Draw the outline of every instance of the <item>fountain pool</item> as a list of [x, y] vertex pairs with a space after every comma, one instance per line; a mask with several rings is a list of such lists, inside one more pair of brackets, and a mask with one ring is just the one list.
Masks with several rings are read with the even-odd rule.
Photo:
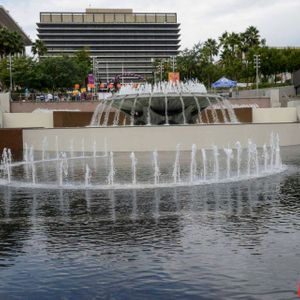
[[[296, 299], [299, 279], [300, 177], [300, 147], [282, 147], [281, 154], [283, 164], [289, 166], [285, 172], [257, 178], [255, 164], [251, 167], [252, 179], [239, 181], [230, 180], [215, 184], [158, 187], [152, 184], [152, 188], [108, 189], [87, 188], [65, 189], [69, 178], [77, 179], [83, 186], [106, 181], [111, 167], [110, 155], [104, 158], [102, 153], [85, 152], [86, 159], [68, 159], [68, 176], [63, 175], [63, 187], [59, 187], [57, 174], [62, 156], [56, 161], [56, 153], [46, 151], [45, 156], [48, 160], [36, 163], [37, 185], [42, 181], [55, 183], [56, 188], [35, 188], [31, 176], [31, 162], [12, 170], [11, 184], [0, 185], [0, 298], [5, 299], [60, 299], [89, 299], [93, 298], [112, 299], [255, 299]], [[136, 173], [137, 186], [143, 179], [154, 183], [154, 158], [152, 152], [130, 153], [114, 153], [114, 185], [121, 183], [120, 176], [127, 183], [134, 184], [134, 169]], [[158, 152], [159, 182], [166, 181], [164, 174], [167, 169], [168, 180], [174, 183], [190, 179], [192, 144], [189, 151], [181, 151], [180, 145], [175, 152]], [[194, 149], [196, 177], [210, 179], [213, 175], [215, 162], [212, 149], [198, 149]], [[248, 149], [237, 146], [232, 151], [230, 174], [236, 175], [239, 163], [241, 176], [247, 174]], [[265, 147], [258, 150], [260, 171], [270, 167], [271, 148], [269, 140]], [[219, 178], [227, 177], [227, 156], [222, 148], [218, 148]], [[93, 164], [95, 159], [104, 170], [101, 176], [94, 173]], [[24, 181], [28, 181], [26, 188], [14, 183], [20, 174], [24, 174]], [[41, 160], [42, 152], [32, 151], [35, 161]], [[81, 151], [74, 151], [74, 157], [83, 155]], [[206, 163], [206, 173], [202, 163], [203, 156]], [[255, 163], [255, 151], [250, 151]], [[88, 163], [90, 171], [85, 168]]]

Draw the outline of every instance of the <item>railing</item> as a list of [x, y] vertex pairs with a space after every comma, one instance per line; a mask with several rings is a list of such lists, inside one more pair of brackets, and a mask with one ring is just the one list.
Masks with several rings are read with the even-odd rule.
[[40, 22], [43, 23], [177, 23], [177, 13], [133, 13], [111, 12], [91, 12], [85, 13], [63, 12], [64, 13], [56, 12], [40, 12]]
[[62, 102], [70, 102], [99, 101], [101, 97], [102, 98], [99, 94], [87, 93], [79, 93], [76, 95], [64, 93], [12, 93], [11, 96], [11, 101], [18, 102], [16, 101], [23, 102], [34, 102], [41, 103]]

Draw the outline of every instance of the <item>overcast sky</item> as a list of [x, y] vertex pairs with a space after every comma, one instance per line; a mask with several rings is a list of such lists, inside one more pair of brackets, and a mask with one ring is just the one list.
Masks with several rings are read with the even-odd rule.
[[262, 37], [266, 38], [268, 46], [300, 46], [300, 0], [207, 0], [156, 0], [146, 1], [136, 0], [118, 1], [118, 4], [114, 5], [114, 1], [102, 0], [104, 1], [88, 0], [21, 0], [0, 0], [0, 4], [10, 11], [11, 16], [18, 22], [26, 33], [34, 40], [36, 37], [36, 24], [39, 20], [39, 12], [44, 11], [66, 11], [83, 12], [87, 6], [94, 8], [132, 8], [137, 12], [176, 12], [178, 16], [178, 20], [181, 25], [181, 49], [189, 47], [198, 42], [204, 42], [208, 37], [216, 38], [226, 30], [238, 32], [244, 31], [248, 26], [253, 25], [259, 29]]

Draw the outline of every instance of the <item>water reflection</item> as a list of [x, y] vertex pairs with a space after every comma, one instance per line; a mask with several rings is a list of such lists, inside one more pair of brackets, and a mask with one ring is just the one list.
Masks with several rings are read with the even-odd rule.
[[[111, 289], [115, 290], [114, 277], [121, 286], [128, 286], [127, 275], [131, 278], [130, 284], [136, 288], [146, 291], [146, 286], [157, 281], [164, 287], [176, 282], [181, 291], [177, 294], [184, 298], [191, 292], [198, 292], [206, 286], [208, 295], [220, 296], [226, 285], [236, 283], [237, 295], [244, 295], [248, 282], [255, 282], [255, 278], [250, 277], [245, 281], [239, 279], [240, 267], [255, 265], [259, 269], [258, 260], [249, 257], [264, 256], [274, 232], [286, 232], [279, 244], [273, 243], [272, 252], [280, 251], [283, 246], [295, 249], [297, 242], [286, 244], [286, 239], [293, 237], [295, 230], [300, 228], [300, 184], [299, 173], [288, 175], [283, 174], [257, 180], [206, 186], [144, 190], [111, 190], [105, 191], [89, 190], [83, 191], [59, 190], [55, 191], [0, 188], [0, 271], [7, 275], [8, 279], [0, 282], [0, 289], [8, 292], [8, 280], [22, 278], [18, 292], [32, 282], [18, 273], [19, 268], [27, 268], [34, 272], [46, 272], [47, 276], [43, 284], [50, 286], [56, 284], [66, 271], [69, 275], [69, 286], [82, 285], [98, 290], [93, 284], [103, 277], [100, 287], [104, 289], [104, 283]], [[290, 290], [291, 280], [296, 281], [297, 260], [287, 261], [290, 271], [284, 284]], [[269, 278], [263, 269], [257, 276], [263, 281]], [[6, 271], [14, 266], [15, 271], [8, 274]], [[220, 274], [226, 273], [226, 277], [219, 278]], [[234, 265], [232, 255], [238, 263]], [[272, 258], [272, 253], [264, 262]], [[248, 260], [244, 262], [245, 252]], [[219, 263], [220, 271], [215, 269]], [[131, 298], [127, 293], [124, 298]], [[212, 282], [220, 284], [214, 286]]]

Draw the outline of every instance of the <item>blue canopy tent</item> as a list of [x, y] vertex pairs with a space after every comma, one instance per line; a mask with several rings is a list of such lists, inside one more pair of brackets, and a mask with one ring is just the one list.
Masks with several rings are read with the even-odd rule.
[[223, 77], [221, 78], [212, 84], [212, 88], [230, 88], [235, 87], [237, 86], [237, 82], [226, 78], [227, 77]]

